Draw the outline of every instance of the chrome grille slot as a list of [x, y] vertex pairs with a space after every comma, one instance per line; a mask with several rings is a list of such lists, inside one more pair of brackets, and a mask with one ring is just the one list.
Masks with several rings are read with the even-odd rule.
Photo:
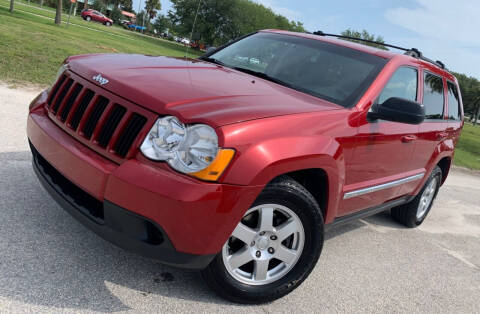
[[105, 110], [109, 101], [107, 98], [100, 96], [97, 100], [94, 107], [87, 120], [83, 129], [84, 136], [88, 139], [90, 139], [96, 126], [97, 126], [99, 120], [102, 114]]
[[103, 127], [98, 138], [98, 145], [104, 148], [108, 145], [118, 125], [126, 112], [126, 108], [117, 104], [116, 104]]
[[79, 95], [83, 87], [82, 85], [78, 84], [76, 84], [73, 88], [72, 92], [65, 103], [60, 116], [61, 121], [64, 122], [67, 118], [70, 111], [75, 101]]

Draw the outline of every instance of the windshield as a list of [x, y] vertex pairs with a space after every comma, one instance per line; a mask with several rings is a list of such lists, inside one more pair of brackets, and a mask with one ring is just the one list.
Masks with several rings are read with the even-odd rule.
[[355, 104], [375, 78], [386, 63], [386, 59], [356, 50], [316, 40], [287, 35], [267, 33], [257, 33], [238, 41], [203, 59], [245, 72], [335, 103], [349, 108]]

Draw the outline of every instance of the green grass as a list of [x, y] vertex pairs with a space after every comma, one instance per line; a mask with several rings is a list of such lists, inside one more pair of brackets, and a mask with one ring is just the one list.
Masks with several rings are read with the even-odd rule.
[[454, 164], [464, 167], [472, 169], [480, 170], [480, 126], [478, 125], [474, 127], [473, 124], [465, 123], [461, 136], [456, 148], [455, 153]]
[[[23, 10], [44, 16], [54, 15], [52, 11], [17, 4], [13, 14], [9, 13], [7, 7], [9, 2], [5, 0], [0, 0], [0, 47], [1, 51], [0, 64], [0, 79], [10, 83], [31, 83], [46, 86], [50, 84], [61, 63], [67, 56], [90, 53], [134, 53], [154, 55], [185, 56], [185, 47], [172, 42], [145, 36], [117, 27], [107, 27], [97, 23], [89, 23], [77, 18], [72, 18], [71, 22], [93, 28], [94, 30], [72, 24], [67, 28], [65, 24], [58, 26], [54, 24], [52, 20], [42, 17], [29, 14], [19, 10]], [[197, 56], [197, 52], [189, 49], [189, 56]]]
[[[80, 10], [78, 10], [76, 16], [71, 15], [70, 22], [71, 23], [83, 26], [102, 31], [106, 31], [114, 34], [121, 35], [125, 35], [129, 36], [133, 35], [142, 36], [138, 33], [135, 33], [131, 31], [127, 30], [122, 27], [118, 25], [114, 25], [111, 27], [106, 27], [106, 26], [96, 22], [88, 22], [83, 20], [80, 15]], [[51, 8], [44, 5], [40, 9], [39, 4], [31, 2], [30, 4], [26, 1], [15, 0], [15, 9], [19, 11], [23, 11], [31, 13], [54, 19], [56, 12], [55, 8]], [[9, 4], [9, 0], [0, 0], [0, 5], [7, 7]], [[62, 22], [67, 22], [68, 18], [68, 13], [63, 12], [62, 17]]]

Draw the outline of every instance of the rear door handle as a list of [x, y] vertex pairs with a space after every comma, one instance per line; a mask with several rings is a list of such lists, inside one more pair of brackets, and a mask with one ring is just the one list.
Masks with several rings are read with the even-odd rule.
[[418, 138], [414, 135], [405, 135], [407, 136], [403, 136], [401, 140], [402, 140], [403, 143], [409, 143], [416, 140]]

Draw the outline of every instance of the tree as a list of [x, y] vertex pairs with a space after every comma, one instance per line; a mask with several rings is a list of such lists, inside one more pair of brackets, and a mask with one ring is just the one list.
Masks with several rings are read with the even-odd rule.
[[478, 119], [480, 108], [480, 81], [474, 77], [470, 77], [464, 74], [458, 73], [453, 72], [459, 83], [464, 107], [464, 112], [466, 115], [470, 115], [472, 121], [475, 123], [476, 120], [475, 117]]
[[161, 14], [155, 19], [154, 24], [154, 28], [158, 30], [156, 31], [163, 32], [168, 28], [168, 29], [172, 28], [172, 25], [170, 19], [168, 19], [165, 15]]
[[220, 45], [225, 43], [238, 37], [260, 29], [273, 28], [304, 32], [303, 23], [290, 21], [283, 16], [275, 14], [272, 10], [258, 3], [248, 0], [201, 0], [171, 0], [172, 6], [172, 10], [168, 11], [168, 16], [172, 23], [173, 27], [177, 33], [190, 36], [193, 24], [199, 3], [200, 3], [194, 33], [200, 34], [202, 41], [212, 45]]
[[[342, 36], [345, 36], [374, 41], [385, 44], [383, 37], [378, 35], [375, 39], [375, 35], [368, 33], [365, 29], [361, 32], [354, 30], [353, 30], [349, 28], [341, 33]], [[345, 39], [347, 40], [374, 47], [385, 50], [389, 49], [383, 45], [379, 44], [365, 42], [357, 40], [351, 39]]]
[[12, 13], [13, 13], [14, 7], [14, 0], [10, 0], [10, 5], [9, 12]]
[[56, 13], [55, 18], [55, 24], [60, 25], [61, 25], [61, 21], [62, 7], [62, 0], [58, 0], [57, 3]]
[[149, 17], [148, 21], [156, 17], [158, 9], [159, 10], [161, 10], [161, 5], [159, 0], [147, 0], [145, 4], [145, 11], [147, 12], [147, 16]]
[[133, 8], [132, 9], [133, 2], [132, 4], [132, 0], [119, 0], [119, 5], [125, 10], [129, 12], [131, 12]]
[[114, 7], [112, 11], [110, 12], [110, 16], [109, 16], [114, 22], [115, 23], [120, 24], [120, 21], [122, 18], [121, 10], [117, 7]]

